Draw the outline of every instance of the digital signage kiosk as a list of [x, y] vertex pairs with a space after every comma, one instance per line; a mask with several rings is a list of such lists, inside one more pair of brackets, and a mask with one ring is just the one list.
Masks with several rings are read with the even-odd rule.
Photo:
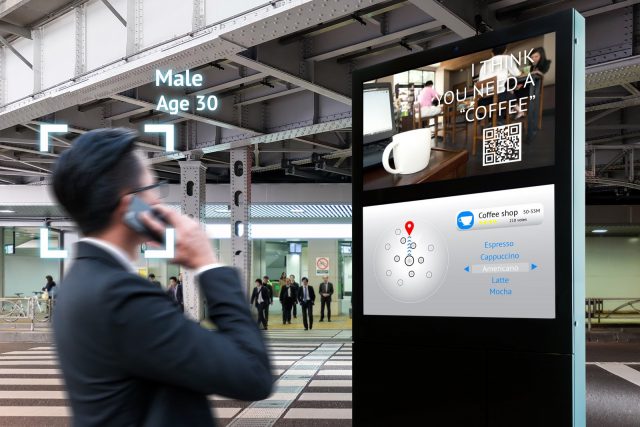
[[585, 425], [584, 293], [584, 19], [573, 10], [509, 28], [488, 33], [354, 72], [353, 94], [354, 314], [354, 425], [551, 426]]

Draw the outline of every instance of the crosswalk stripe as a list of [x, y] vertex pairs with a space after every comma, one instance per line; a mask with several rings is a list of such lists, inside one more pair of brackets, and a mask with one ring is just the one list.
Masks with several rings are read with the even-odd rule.
[[53, 378], [0, 378], [0, 385], [58, 385], [63, 386], [64, 384], [63, 379]]
[[34, 365], [39, 366], [52, 365], [54, 366], [58, 364], [56, 360], [14, 360], [10, 361], [6, 360], [0, 360], [0, 366], [17, 366]]
[[300, 401], [352, 401], [352, 393], [316, 393], [310, 392], [308, 393], [303, 393], [299, 398]]
[[291, 408], [284, 417], [286, 419], [352, 419], [352, 409], [338, 408]]
[[330, 370], [319, 370], [317, 374], [319, 376], [351, 376], [352, 374], [352, 370], [334, 370], [328, 369]]
[[71, 416], [71, 409], [66, 406], [0, 406], [0, 418], [3, 417], [67, 417]]
[[352, 387], [352, 380], [313, 380], [309, 383], [309, 387]]
[[214, 408], [213, 411], [215, 417], [220, 418], [231, 418], [235, 416], [241, 409], [242, 408], [234, 407], [225, 407], [221, 408]]
[[3, 353], [1, 354], [5, 355], [53, 355], [57, 354], [53, 351], [12, 351]]
[[307, 380], [296, 380], [281, 379], [277, 380], [275, 385], [278, 386], [294, 386], [298, 387], [307, 385]]
[[334, 361], [330, 360], [325, 363], [326, 366], [352, 366], [352, 361]]
[[58, 358], [55, 356], [22, 356], [18, 355], [16, 356], [0, 356], [0, 360], [55, 360]]
[[18, 375], [62, 375], [61, 371], [57, 369], [18, 369], [4, 368], [0, 368], [0, 375], [9, 375], [13, 374]]
[[8, 391], [0, 390], [0, 399], [66, 399], [67, 397], [66, 393], [62, 390], [42, 391], [36, 391], [32, 390], [26, 391], [22, 391], [12, 390]]
[[632, 368], [619, 363], [613, 362], [601, 362], [596, 365], [605, 370], [638, 386], [640, 386], [640, 372]]

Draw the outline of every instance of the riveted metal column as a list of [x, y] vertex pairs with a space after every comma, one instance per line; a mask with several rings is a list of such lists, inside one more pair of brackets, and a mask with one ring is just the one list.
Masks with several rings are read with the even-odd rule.
[[42, 88], [43, 68], [43, 48], [42, 44], [43, 36], [43, 31], [42, 27], [37, 27], [32, 30], [33, 48], [33, 69], [34, 93], [40, 92]]
[[6, 79], [6, 48], [2, 47], [0, 49], [0, 105], [4, 105], [6, 102], [6, 92], [8, 89]]
[[250, 146], [231, 150], [230, 163], [231, 168], [230, 175], [231, 200], [232, 254], [233, 266], [240, 270], [242, 283], [246, 294], [248, 295], [251, 279], [251, 247], [249, 227], [251, 195], [251, 155]]
[[192, 27], [193, 31], [201, 30], [206, 24], [206, 0], [193, 0], [193, 10]]
[[139, 51], [142, 47], [142, 42], [143, 4], [143, 0], [127, 0], [127, 36], [126, 55], [132, 55]]
[[75, 59], [75, 75], [83, 74], [86, 70], [86, 4], [84, 4], [75, 8], [75, 48], [76, 52]]
[[[191, 217], [199, 221], [204, 228], [205, 216], [206, 190], [206, 166], [200, 161], [193, 161], [189, 160], [179, 162], [181, 174], [181, 188], [182, 192], [181, 207], [182, 213]], [[192, 272], [181, 268], [182, 278], [185, 315], [195, 320], [200, 320], [204, 317], [203, 308], [203, 298], [199, 289], [196, 285]], [[181, 239], [178, 234], [175, 239]]]

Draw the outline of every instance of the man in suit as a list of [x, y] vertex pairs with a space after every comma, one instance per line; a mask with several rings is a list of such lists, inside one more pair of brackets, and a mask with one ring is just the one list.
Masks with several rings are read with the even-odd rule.
[[269, 311], [270, 305], [273, 305], [273, 288], [271, 284], [270, 283], [269, 278], [266, 274], [264, 277], [263, 275], [263, 284], [267, 289], [269, 296], [269, 301], [267, 305], [265, 307], [265, 318], [268, 323], [269, 317]]
[[171, 276], [169, 280], [169, 284], [168, 288], [166, 292], [175, 303], [179, 306], [181, 311], [184, 312], [184, 308], [183, 291], [182, 284], [178, 282], [178, 280], [175, 276]]
[[160, 282], [156, 280], [155, 274], [152, 273], [148, 275], [148, 280], [152, 283], [160, 288], [162, 287], [161, 283]]
[[[290, 278], [291, 282], [291, 287], [292, 285], [297, 295], [299, 291], [300, 287], [299, 282], [298, 284], [295, 280], [295, 275], [291, 274], [289, 278]], [[298, 301], [296, 297], [293, 303], [293, 308], [292, 306], [293, 312], [293, 318], [297, 318], [297, 305]]]
[[301, 281], [302, 281], [302, 285], [298, 294], [298, 299], [300, 303], [303, 317], [303, 322], [305, 330], [312, 329], [313, 325], [313, 306], [315, 302], [315, 293], [313, 287], [308, 285], [308, 279], [304, 276]]
[[[84, 133], [58, 159], [53, 174], [53, 190], [59, 202], [76, 223], [84, 238], [78, 242], [74, 261], [63, 280], [53, 321], [56, 348], [73, 415], [73, 426], [214, 426], [208, 394], [217, 394], [240, 400], [257, 400], [267, 398], [273, 385], [268, 355], [261, 335], [251, 317], [237, 272], [218, 263], [206, 234], [197, 222], [161, 204], [154, 178], [138, 153], [134, 151], [135, 133], [122, 129], [103, 129]], [[150, 205], [176, 233], [173, 262], [193, 271], [208, 306], [210, 319], [218, 328], [214, 333], [187, 319], [166, 296], [163, 290], [137, 275], [132, 262], [139, 252], [139, 245], [150, 239], [130, 227], [124, 218], [135, 196]], [[147, 212], [138, 215], [150, 234], [165, 235], [166, 225]]]
[[328, 281], [329, 277], [325, 275], [322, 282], [319, 287], [319, 291], [321, 298], [321, 317], [320, 322], [324, 322], [324, 319], [325, 305], [327, 309], [327, 314], [328, 322], [331, 322], [331, 298], [334, 292], [333, 284]]
[[269, 296], [267, 288], [263, 284], [260, 279], [255, 279], [255, 287], [252, 294], [250, 304], [255, 304], [256, 309], [258, 314], [258, 326], [262, 323], [264, 330], [268, 329], [267, 321], [264, 314], [267, 307], [269, 303]]
[[291, 324], [291, 314], [292, 308], [297, 297], [294, 289], [289, 278], [287, 278], [284, 287], [280, 290], [280, 294], [279, 298], [282, 306], [283, 324]]

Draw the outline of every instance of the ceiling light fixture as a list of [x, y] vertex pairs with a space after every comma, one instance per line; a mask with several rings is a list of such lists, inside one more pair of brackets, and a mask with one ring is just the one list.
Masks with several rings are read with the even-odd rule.
[[15, 211], [14, 210], [2, 209], [1, 208], [0, 213], [15, 213]]
[[609, 231], [606, 229], [596, 229], [592, 230], [592, 233], [603, 234], [603, 233], [607, 233]]

